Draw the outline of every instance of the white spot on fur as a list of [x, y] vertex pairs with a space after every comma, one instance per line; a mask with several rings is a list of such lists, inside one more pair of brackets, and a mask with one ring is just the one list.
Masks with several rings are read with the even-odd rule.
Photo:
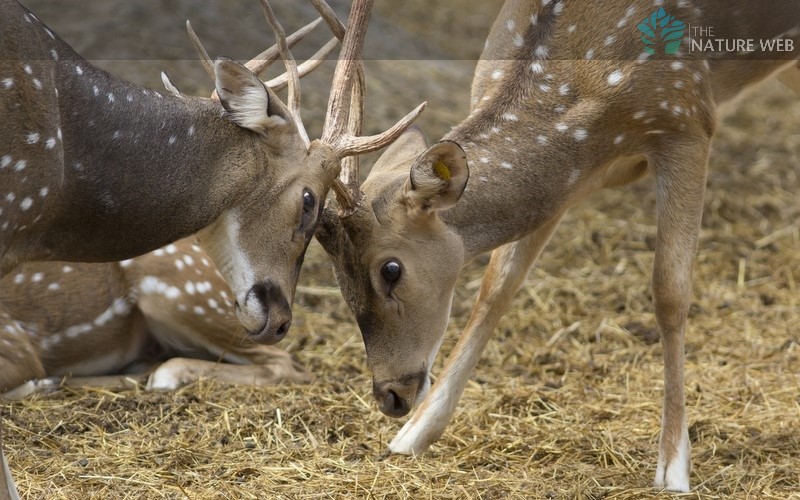
[[570, 87], [568, 83], [563, 83], [559, 88], [559, 92], [561, 96], [567, 95], [570, 89]]
[[45, 143], [45, 147], [48, 149], [52, 149], [54, 148], [56, 143], [56, 139], [54, 138], [49, 138]]
[[20, 204], [20, 208], [22, 211], [26, 211], [30, 209], [33, 203], [33, 199], [30, 197], [25, 197]]
[[6, 89], [10, 89], [14, 84], [14, 82], [13, 78], [7, 77], [2, 80], [3, 87]]
[[147, 276], [139, 283], [139, 290], [145, 294], [157, 294], [162, 295], [169, 299], [174, 300], [181, 296], [181, 291], [176, 287], [168, 284], [153, 276]]
[[615, 71], [611, 73], [608, 77], [608, 84], [612, 86], [620, 85], [618, 84], [623, 80], [624, 76], [624, 74], [619, 70], [615, 70]]
[[531, 64], [531, 69], [533, 73], [538, 74], [542, 74], [544, 71], [543, 65], [539, 62], [538, 61]]
[[614, 140], [614, 144], [617, 145], [619, 145], [624, 139], [624, 134], [619, 134], [621, 135], [616, 136]]
[[63, 265], [62, 272], [65, 273], [69, 273], [73, 271], [73, 267], [69, 266], [70, 265], [65, 265], [64, 267]]
[[26, 168], [27, 162], [27, 161], [23, 159], [16, 162], [15, 167], [14, 167], [16, 172], [20, 172]]
[[30, 65], [29, 64], [25, 64], [27, 65], [24, 65], [24, 70], [28, 75], [32, 75], [32, 69]]
[[26, 139], [26, 143], [29, 144], [34, 144], [38, 142], [40, 138], [40, 134], [35, 132], [27, 134]]
[[25, 280], [25, 275], [21, 273], [14, 276], [14, 283], [17, 284], [22, 284]]
[[0, 168], [7, 168], [11, 163], [13, 161], [11, 156], [9, 155], [4, 155], [0, 160]]
[[588, 136], [588, 132], [584, 129], [575, 129], [573, 133], [574, 138], [579, 141], [581, 141], [585, 140]]
[[569, 128], [569, 126], [563, 123], [557, 123], [555, 126], [556, 130], [557, 130], [560, 132], [566, 132]]
[[39, 282], [43, 280], [44, 276], [45, 275], [41, 272], [37, 272], [32, 275], [31, 280], [33, 282]]
[[81, 76], [84, 74], [84, 70], [78, 65], [76, 65], [75, 68], [76, 73], [80, 76]]
[[500, 70], [495, 70], [492, 74], [491, 76], [493, 80], [498, 80], [503, 77], [503, 72]]
[[60, 289], [61, 287], [59, 283], [57, 282], [55, 282], [48, 285], [48, 290], [52, 291], [56, 291]]

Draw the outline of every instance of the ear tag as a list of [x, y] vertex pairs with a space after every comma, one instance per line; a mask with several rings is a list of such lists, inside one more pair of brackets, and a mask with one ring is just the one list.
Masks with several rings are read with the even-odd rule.
[[450, 170], [445, 163], [440, 160], [433, 164], [433, 168], [434, 172], [441, 180], [448, 181], [450, 180], [452, 176]]

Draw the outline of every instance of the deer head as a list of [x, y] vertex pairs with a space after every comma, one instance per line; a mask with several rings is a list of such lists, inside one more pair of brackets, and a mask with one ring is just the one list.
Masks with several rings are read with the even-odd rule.
[[[447, 228], [440, 217], [441, 212], [453, 206], [461, 196], [468, 180], [468, 169], [464, 151], [455, 142], [443, 141], [429, 147], [421, 130], [413, 127], [391, 145], [375, 164], [360, 192], [356, 183], [351, 198], [361, 203], [326, 208], [316, 235], [333, 261], [335, 273], [344, 297], [354, 312], [363, 336], [370, 368], [373, 373], [373, 393], [383, 413], [392, 416], [403, 416], [423, 397], [430, 385], [428, 373], [438, 351], [447, 325], [456, 279], [465, 260], [464, 246], [459, 236]], [[353, 161], [348, 176], [357, 179], [357, 165]]]
[[[189, 25], [189, 34], [217, 88], [211, 100], [184, 96], [162, 75], [168, 95], [126, 83], [91, 66], [26, 10], [14, 2], [3, 4], [3, 22], [20, 35], [21, 44], [0, 47], [0, 74], [4, 75], [0, 106], [10, 110], [9, 127], [0, 134], [0, 185], [10, 190], [0, 208], [0, 274], [25, 260], [111, 261], [134, 257], [195, 232], [234, 292], [238, 318], [254, 341], [275, 343], [287, 333], [291, 320], [291, 305], [304, 252], [317, 225], [328, 190], [337, 183], [342, 159], [383, 147], [400, 135], [422, 109], [421, 105], [386, 132], [366, 138], [347, 132], [351, 104], [359, 108], [364, 90], [359, 64], [372, 1], [355, 0], [347, 32], [324, 1], [315, 0], [316, 7], [344, 42], [335, 74], [322, 139], [310, 142], [300, 116], [300, 74], [312, 70], [337, 43], [333, 40], [307, 63], [298, 67], [291, 55], [287, 39], [267, 0], [261, 0], [261, 8], [279, 43], [245, 65], [223, 58], [212, 61]], [[265, 84], [256, 75], [280, 54], [287, 74]], [[285, 105], [272, 90], [288, 85], [288, 99]]]

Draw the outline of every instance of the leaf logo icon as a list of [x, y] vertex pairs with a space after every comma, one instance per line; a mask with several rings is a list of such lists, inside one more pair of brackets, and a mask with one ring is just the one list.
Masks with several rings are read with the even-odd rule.
[[645, 52], [652, 55], [662, 51], [666, 54], [673, 55], [679, 50], [685, 29], [685, 24], [666, 12], [662, 7], [641, 22], [637, 27], [642, 34], [641, 38], [645, 46]]

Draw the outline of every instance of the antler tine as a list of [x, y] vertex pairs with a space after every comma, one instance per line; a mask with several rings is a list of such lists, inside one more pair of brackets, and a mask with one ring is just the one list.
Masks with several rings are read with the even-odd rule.
[[206, 71], [212, 79], [215, 79], [215, 75], [213, 63], [206, 50], [194, 31], [189, 20], [187, 20], [186, 25], [189, 37], [199, 57], [202, 64]]
[[[363, 197], [360, 187], [360, 159], [358, 154], [341, 158], [341, 169], [339, 177], [332, 186], [338, 202], [340, 217], [347, 217], [353, 213]], [[365, 91], [366, 87], [363, 70], [363, 66], [359, 64], [355, 83], [352, 87], [350, 111], [347, 130], [350, 136], [358, 136], [362, 133]]]
[[346, 30], [342, 22], [338, 18], [332, 8], [323, 0], [311, 0], [315, 8], [334, 34], [339, 40], [344, 40]]
[[[259, 75], [265, 71], [280, 55], [280, 51], [278, 45], [276, 44], [263, 51], [244, 65], [255, 74]], [[298, 30], [294, 33], [286, 37], [286, 41], [289, 49], [291, 49], [309, 33], [316, 28], [323, 19], [320, 17]]]
[[[352, 76], [356, 74], [357, 69], [361, 63], [361, 56], [366, 35], [366, 31], [374, 0], [354, 0], [352, 4], [348, 22], [348, 28], [345, 33], [339, 58], [335, 71], [328, 103], [325, 123], [323, 129], [322, 141], [331, 145], [339, 153], [337, 149], [337, 141], [346, 134], [351, 95]], [[335, 16], [330, 17], [320, 12], [329, 23], [337, 26], [341, 24]], [[346, 155], [339, 155], [340, 159]]]
[[[300, 78], [304, 77], [322, 64], [328, 56], [339, 43], [336, 38], [332, 38], [320, 49], [306, 61], [302, 63], [298, 66], [298, 74]], [[287, 86], [289, 79], [288, 74], [285, 73], [265, 83], [274, 91], [279, 91]]]
[[262, 10], [266, 18], [276, 37], [278, 47], [286, 68], [289, 80], [288, 85], [289, 89], [288, 94], [288, 108], [295, 122], [298, 133], [306, 146], [310, 147], [310, 142], [301, 118], [300, 111], [300, 93], [299, 74], [296, 62], [290, 52], [286, 40], [285, 32], [275, 16], [273, 11], [267, 0], [261, 0]]
[[[399, 121], [392, 127], [381, 134], [365, 137], [350, 133], [343, 133], [345, 125], [349, 120], [343, 116], [345, 109], [350, 108], [348, 97], [359, 95], [363, 101], [363, 68], [361, 57], [368, 22], [374, 0], [354, 0], [351, 9], [348, 26], [346, 30], [329, 5], [323, 0], [311, 0], [318, 12], [337, 36], [346, 31], [342, 49], [334, 76], [323, 135], [323, 140], [329, 143], [341, 158], [365, 153], [381, 149], [394, 141], [404, 132], [423, 110], [427, 103], [423, 102]], [[349, 78], [354, 69], [362, 88], [362, 92], [357, 94], [353, 91], [352, 96], [347, 94], [347, 87], [351, 82]], [[357, 171], [355, 175], [345, 174], [350, 181], [358, 177]], [[362, 101], [359, 106], [364, 106]]]

